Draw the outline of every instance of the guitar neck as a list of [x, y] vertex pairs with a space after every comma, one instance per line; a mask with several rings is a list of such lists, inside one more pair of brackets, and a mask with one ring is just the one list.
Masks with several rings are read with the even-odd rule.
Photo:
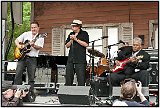
[[122, 63], [125, 64], [131, 61], [130, 60], [128, 57], [127, 60], [126, 58], [123, 62], [122, 60]]
[[[130, 58], [129, 58], [123, 61], [123, 64], [127, 64], [126, 63], [130, 62], [130, 61], [132, 57]], [[138, 56], [134, 58], [138, 59], [137, 60], [137, 61], [142, 58], [144, 57], [142, 56]]]

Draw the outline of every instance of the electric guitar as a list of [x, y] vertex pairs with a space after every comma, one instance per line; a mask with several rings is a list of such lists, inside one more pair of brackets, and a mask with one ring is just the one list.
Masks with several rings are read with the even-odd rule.
[[30, 40], [32, 41], [27, 40], [23, 43], [19, 43], [22, 45], [24, 45], [24, 48], [20, 49], [17, 47], [16, 47], [14, 51], [14, 55], [15, 59], [18, 59], [19, 60], [25, 57], [26, 53], [29, 53], [31, 51], [31, 47], [30, 42], [31, 42], [35, 43], [38, 38], [43, 38], [47, 37], [47, 33], [43, 33], [38, 35], [34, 38], [36, 39]]
[[[127, 58], [127, 59], [119, 61], [120, 63], [121, 64], [117, 66], [117, 65], [114, 66], [112, 70], [112, 72], [117, 72], [124, 69], [124, 68], [129, 61], [130, 63], [130, 58]], [[143, 58], [143, 55], [135, 57], [138, 61], [140, 59]]]

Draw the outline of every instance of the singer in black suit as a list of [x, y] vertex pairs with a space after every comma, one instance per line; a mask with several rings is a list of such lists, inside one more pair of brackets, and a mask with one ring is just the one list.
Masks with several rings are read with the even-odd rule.
[[134, 38], [133, 42], [133, 46], [127, 46], [120, 48], [120, 50], [118, 54], [118, 58], [117, 56], [115, 63], [117, 66], [119, 65], [121, 60], [125, 60], [125, 59], [129, 58], [128, 62], [125, 64], [127, 65], [125, 65], [123, 70], [120, 70], [116, 72], [111, 73], [111, 81], [113, 86], [120, 86], [120, 82], [125, 79], [128, 78], [132, 78], [136, 80], [137, 82], [138, 80], [142, 82], [142, 86], [148, 86], [148, 79], [147, 79], [149, 74], [148, 74], [147, 70], [149, 67], [150, 55], [146, 52], [143, 50], [142, 49], [142, 45], [141, 47], [142, 41], [139, 37], [135, 37], [137, 38]]
[[82, 21], [78, 20], [73, 20], [72, 25], [71, 23], [72, 29], [73, 31], [69, 34], [65, 44], [67, 48], [70, 48], [69, 52], [68, 59], [66, 67], [65, 86], [69, 86], [73, 85], [74, 75], [76, 72], [77, 78], [78, 86], [83, 86], [85, 85], [86, 75], [85, 77], [86, 71], [87, 62], [86, 59], [86, 48], [89, 44], [89, 36], [87, 32], [82, 30], [81, 28], [82, 26]]

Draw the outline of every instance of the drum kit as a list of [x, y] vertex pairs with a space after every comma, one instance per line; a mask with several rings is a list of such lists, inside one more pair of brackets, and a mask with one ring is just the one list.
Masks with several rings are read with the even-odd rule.
[[[98, 61], [96, 66], [94, 66], [94, 71], [92, 71], [92, 67], [93, 68], [90, 62], [89, 65], [88, 63], [86, 70], [88, 75], [87, 77], [87, 79], [89, 75], [90, 80], [91, 79], [91, 75], [93, 74], [98, 77], [101, 77], [103, 74], [104, 73], [108, 71], [109, 71], [109, 60], [105, 58], [105, 55], [99, 51], [97, 50], [88, 49], [88, 53], [89, 53], [93, 56], [90, 56], [90, 58], [94, 56], [97, 57], [99, 57], [99, 61]], [[95, 73], [92, 73], [93, 72]]]
[[[110, 67], [111, 69], [113, 65], [113, 63], [111, 59], [111, 55], [110, 53], [111, 47], [117, 45], [121, 43], [125, 44], [126, 43], [121, 40], [117, 43], [110, 45], [109, 45], [103, 48], [107, 48], [108, 49], [107, 54], [108, 58], [105, 58], [105, 55], [99, 51], [94, 49], [94, 45], [95, 47], [94, 43], [97, 41], [101, 40], [105, 38], [108, 38], [108, 36], [104, 36], [96, 40], [94, 40], [88, 43], [92, 43], [92, 48], [88, 49], [88, 53], [90, 53], [89, 58], [90, 56], [90, 60], [92, 60], [92, 63], [89, 63], [89, 65], [87, 65], [87, 72], [89, 72], [90, 77], [91, 81], [93, 77], [91, 76], [95, 76], [94, 75], [98, 77], [102, 77], [100, 76], [105, 72], [106, 72], [110, 73], [111, 71]], [[100, 57], [99, 61], [97, 62], [97, 66], [94, 66], [94, 61], [95, 57]]]
[[[103, 96], [101, 97], [106, 96], [110, 96], [111, 94], [111, 84], [109, 75], [110, 71], [110, 64], [111, 64], [108, 59], [110, 58], [106, 58], [104, 54], [97, 50], [93, 48], [92, 49], [88, 49], [88, 53], [91, 55], [89, 55], [90, 59], [88, 65], [87, 63], [86, 74], [87, 74], [86, 81], [86, 85], [90, 85], [91, 86], [91, 90], [95, 97], [96, 96]], [[98, 61], [94, 62], [94, 58], [95, 59], [98, 58]]]
[[[120, 41], [117, 43], [110, 45], [109, 45], [103, 48], [107, 48], [106, 56], [108, 57], [105, 57], [105, 55], [99, 51], [95, 49], [94, 48], [95, 45], [94, 44], [96, 41], [104, 39], [103, 37], [100, 39], [94, 40], [90, 42], [92, 44], [92, 48], [87, 50], [90, 55], [88, 56], [90, 57], [89, 64], [87, 66], [86, 70], [87, 76], [86, 81], [89, 81], [89, 85], [91, 85], [91, 89], [92, 88], [94, 92], [93, 93], [97, 94], [100, 92], [97, 91], [108, 91], [108, 93], [106, 93], [107, 96], [109, 96], [108, 99], [111, 100], [112, 91], [111, 76], [112, 69], [111, 69], [113, 65], [114, 61], [113, 63], [111, 57], [111, 53], [110, 51], [112, 46], [118, 45], [119, 44], [123, 42], [121, 41]], [[96, 66], [94, 60], [97, 57], [99, 57], [99, 61], [98, 61]], [[109, 88], [109, 90], [103, 90], [104, 88], [108, 88], [103, 86], [103, 85], [107, 85]], [[96, 81], [99, 84], [97, 85], [96, 86]], [[107, 36], [104, 37], [107, 38]], [[104, 83], [104, 84], [102, 83], [103, 81]], [[103, 88], [98, 88], [101, 87]], [[102, 94], [103, 94], [105, 93], [101, 93]], [[99, 89], [96, 89], [97, 88]]]

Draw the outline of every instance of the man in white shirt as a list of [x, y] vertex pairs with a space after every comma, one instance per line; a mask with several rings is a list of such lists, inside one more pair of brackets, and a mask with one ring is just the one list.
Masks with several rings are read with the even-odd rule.
[[35, 97], [34, 90], [34, 83], [35, 73], [37, 65], [37, 61], [36, 57], [38, 57], [39, 50], [42, 48], [43, 48], [44, 42], [44, 38], [41, 38], [39, 35], [39, 23], [37, 22], [32, 22], [31, 25], [31, 31], [25, 32], [18, 37], [15, 41], [15, 43], [17, 47], [18, 48], [22, 51], [25, 47], [25, 45], [23, 44], [19, 44], [22, 43], [28, 42], [29, 44], [27, 48], [29, 47], [30, 51], [25, 54], [25, 55], [21, 57], [23, 58], [18, 59], [18, 63], [17, 65], [15, 78], [14, 83], [16, 85], [21, 85], [22, 83], [22, 75], [24, 71], [26, 68], [27, 66], [28, 78], [28, 84], [31, 86], [30, 91]]

